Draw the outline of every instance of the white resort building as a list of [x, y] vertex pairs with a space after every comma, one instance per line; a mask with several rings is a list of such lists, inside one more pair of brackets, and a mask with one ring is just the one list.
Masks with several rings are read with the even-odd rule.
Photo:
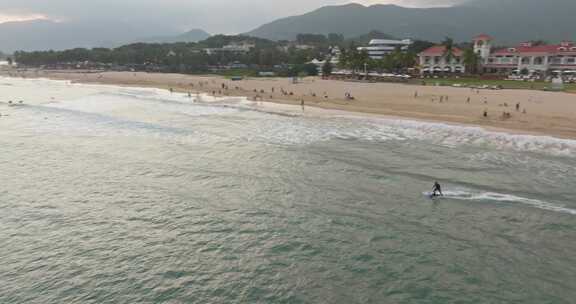
[[[548, 45], [535, 45], [531, 42], [525, 42], [513, 47], [493, 48], [493, 38], [484, 33], [473, 38], [473, 51], [478, 55], [480, 63], [480, 69], [483, 73], [500, 74], [526, 74], [543, 76], [552, 73], [557, 74], [576, 75], [576, 43], [565, 41], [558, 44]], [[450, 62], [446, 60], [446, 50], [444, 46], [438, 45], [425, 50], [418, 55], [421, 74], [452, 73], [462, 73], [466, 72], [463, 55], [463, 51], [455, 47]]]
[[217, 53], [222, 53], [226, 52], [231, 53], [244, 54], [249, 52], [257, 46], [253, 43], [247, 42], [233, 42], [227, 45], [226, 45], [221, 48], [207, 48], [203, 51], [210, 55]]
[[474, 39], [475, 49], [480, 56], [483, 72], [488, 73], [511, 74], [519, 73], [524, 74], [540, 74], [542, 75], [551, 73], [564, 74], [574, 74], [576, 71], [576, 44], [568, 41], [564, 41], [558, 44], [548, 45], [535, 45], [531, 42], [525, 42], [516, 46], [493, 49], [492, 44], [493, 39], [487, 35], [480, 35]]
[[369, 42], [369, 46], [362, 47], [358, 47], [358, 51], [366, 51], [371, 58], [376, 60], [381, 59], [386, 55], [391, 54], [396, 48], [400, 48], [403, 51], [407, 51], [410, 46], [414, 42], [410, 39], [399, 40], [379, 39], [374, 39]]

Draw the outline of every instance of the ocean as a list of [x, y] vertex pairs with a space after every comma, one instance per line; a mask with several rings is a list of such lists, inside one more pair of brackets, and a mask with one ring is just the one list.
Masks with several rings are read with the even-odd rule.
[[[576, 303], [576, 141], [540, 136], [516, 135], [462, 126], [333, 112], [252, 102], [242, 98], [222, 98], [174, 93], [158, 89], [73, 84], [61, 81], [0, 78], [0, 303], [466, 303]], [[432, 200], [426, 196], [435, 181], [441, 182], [446, 197]]]

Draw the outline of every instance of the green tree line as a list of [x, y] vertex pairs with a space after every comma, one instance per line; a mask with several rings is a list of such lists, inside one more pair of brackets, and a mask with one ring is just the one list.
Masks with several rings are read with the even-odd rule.
[[[341, 51], [339, 67], [361, 74], [364, 70], [401, 73], [417, 65], [417, 54], [434, 44], [427, 41], [417, 40], [407, 51], [398, 49], [381, 59], [376, 60], [369, 57], [368, 53], [358, 50], [358, 44], [353, 40], [345, 40], [342, 35], [334, 34], [326, 35], [302, 34], [297, 37], [296, 43], [287, 41], [274, 41], [240, 35], [236, 36], [218, 35], [197, 43], [136, 43], [114, 48], [81, 48], [59, 51], [43, 51], [27, 52], [21, 51], [14, 53], [15, 62], [27, 66], [45, 66], [67, 64], [72, 65], [85, 64], [115, 66], [137, 70], [145, 70], [186, 73], [200, 73], [208, 71], [211, 67], [235, 65], [241, 65], [246, 69], [275, 70], [281, 69], [290, 76], [304, 72], [313, 75], [313, 67], [307, 63], [314, 59], [330, 59], [330, 46], [339, 46]], [[248, 43], [255, 46], [247, 52], [237, 52], [217, 51], [221, 48], [232, 43]], [[478, 59], [470, 48], [466, 48], [463, 61], [473, 70], [478, 64]], [[443, 42], [447, 50], [445, 56], [450, 58], [455, 44], [450, 38]], [[305, 44], [314, 47], [308, 48], [297, 48], [295, 44]], [[368, 36], [381, 37], [385, 34], [373, 32]], [[325, 72], [331, 71], [333, 67], [328, 67]]]

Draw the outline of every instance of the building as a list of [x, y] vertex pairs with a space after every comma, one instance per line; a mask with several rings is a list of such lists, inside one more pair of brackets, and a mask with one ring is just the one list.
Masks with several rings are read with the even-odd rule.
[[244, 54], [249, 52], [257, 46], [253, 43], [243, 42], [233, 42], [227, 45], [226, 45], [221, 48], [207, 48], [203, 51], [210, 55], [217, 53], [223, 53], [225, 52], [239, 54]]
[[[536, 45], [531, 42], [525, 42], [515, 46], [496, 49], [491, 49], [487, 56], [482, 57], [482, 70], [486, 73], [511, 74], [521, 73], [522, 74], [536, 74], [543, 75], [553, 73], [576, 73], [576, 44], [568, 41], [564, 41], [558, 44], [546, 45]], [[491, 38], [487, 37], [484, 41], [479, 41], [479, 43], [485, 43], [491, 46]]]
[[316, 48], [314, 45], [300, 44], [294, 44], [293, 47], [297, 50], [312, 50]]
[[481, 64], [485, 64], [492, 51], [492, 43], [493, 39], [489, 35], [483, 34], [481, 34], [473, 38], [473, 45], [474, 51], [479, 58], [480, 58], [480, 62]]
[[237, 43], [235, 42], [230, 43], [230, 44], [223, 46], [222, 50], [231, 52], [242, 53], [247, 53], [251, 50], [255, 48], [256, 46], [254, 43], [242, 42]]
[[466, 69], [463, 60], [464, 51], [456, 47], [452, 47], [452, 55], [448, 56], [447, 51], [445, 46], [438, 45], [429, 48], [418, 54], [418, 57], [421, 74], [457, 73], [465, 73]]
[[409, 39], [400, 40], [378, 39], [374, 39], [369, 42], [369, 46], [362, 47], [358, 47], [358, 51], [366, 51], [371, 58], [376, 60], [381, 59], [385, 56], [393, 52], [399, 47], [402, 51], [407, 51], [409, 47], [413, 44], [413, 41]]
[[322, 71], [322, 69], [326, 63], [327, 60], [330, 60], [330, 63], [334, 69], [335, 68], [338, 66], [339, 62], [338, 58], [334, 57], [330, 57], [329, 59], [323, 60], [314, 59], [306, 64], [313, 64], [317, 66], [319, 72], [321, 73]]
[[[574, 42], [565, 41], [558, 44], [546, 45], [537, 45], [531, 42], [524, 42], [516, 46], [499, 48], [493, 48], [493, 38], [483, 33], [473, 38], [473, 49], [479, 60], [480, 70], [485, 73], [500, 74], [516, 74], [545, 75], [553, 73], [558, 74], [576, 74], [576, 46]], [[419, 54], [420, 69], [422, 74], [447, 72], [454, 73], [465, 73], [465, 67], [463, 60], [463, 51], [455, 47], [451, 62], [447, 62], [445, 46], [434, 46]]]
[[289, 42], [289, 43], [279, 46], [278, 49], [283, 52], [287, 53], [291, 50], [294, 49], [292, 50], [302, 51], [313, 50], [317, 48], [317, 46], [306, 44], [300, 44], [296, 42]]

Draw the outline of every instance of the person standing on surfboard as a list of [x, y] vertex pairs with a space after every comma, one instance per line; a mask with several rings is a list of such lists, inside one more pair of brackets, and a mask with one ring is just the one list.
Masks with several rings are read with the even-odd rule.
[[433, 197], [438, 196], [443, 196], [442, 189], [441, 191], [441, 186], [436, 180], [433, 187], [432, 195]]

